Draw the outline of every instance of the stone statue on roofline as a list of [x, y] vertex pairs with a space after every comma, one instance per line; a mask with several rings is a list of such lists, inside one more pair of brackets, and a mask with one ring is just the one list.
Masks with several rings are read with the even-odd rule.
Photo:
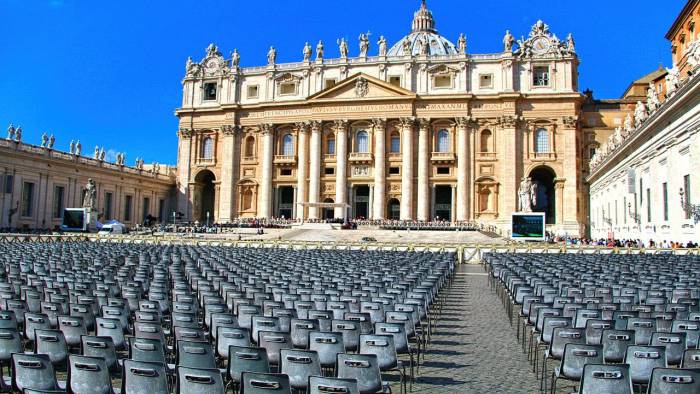
[[323, 59], [324, 53], [324, 45], [321, 39], [319, 41], [316, 47], [316, 60], [318, 61]]
[[512, 52], [513, 50], [513, 44], [515, 43], [515, 39], [514, 37], [509, 30], [506, 30], [506, 32], [504, 38], [503, 37], [504, 52]]
[[641, 101], [637, 101], [634, 114], [635, 122], [635, 127], [639, 127], [645, 122], [648, 117], [647, 109], [645, 105]]
[[55, 136], [52, 134], [49, 139], [49, 140], [47, 148], [49, 149], [53, 149], [55, 142]]
[[680, 82], [680, 71], [677, 66], [674, 65], [672, 68], [666, 68], [667, 74], [665, 78], [666, 80], [666, 92], [667, 98], [671, 96], [675, 93], [679, 86]]
[[657, 92], [656, 88], [653, 82], [649, 82], [649, 87], [647, 91], [647, 106], [649, 111], [649, 115], [653, 114], [661, 105]]
[[100, 161], [104, 161], [106, 156], [106, 152], [104, 148], [101, 148], [100, 151], [99, 155], [99, 159]]
[[387, 42], [384, 36], [380, 36], [378, 43], [379, 52], [379, 56], [386, 56], [387, 52]]
[[307, 41], [305, 44], [302, 52], [303, 56], [303, 61], [306, 62], [310, 61], [312, 54], [312, 50], [311, 46]]
[[79, 139], [78, 141], [77, 139], [75, 150], [75, 154], [76, 156], [80, 156], [82, 148], [82, 146]]
[[74, 140], [71, 140], [69, 146], [69, 152], [72, 156], [75, 152], [75, 144]]
[[460, 33], [457, 43], [457, 52], [462, 55], [466, 54], [467, 45], [467, 41], [465, 35], [462, 33]]
[[98, 146], [95, 146], [94, 150], [93, 159], [98, 160], [99, 158], [100, 151]]
[[359, 56], [363, 58], [366, 57], [370, 46], [369, 37], [370, 33], [369, 32], [367, 33], [361, 33], [359, 37], [359, 50], [360, 48]]
[[340, 57], [343, 58], [347, 58], [348, 56], [348, 47], [347, 42], [345, 38], [341, 38], [336, 41], [339, 46]]
[[627, 114], [627, 115], [624, 121], [624, 130], [629, 133], [631, 133], [634, 129], [633, 120], [631, 114]]
[[575, 52], [575, 43], [573, 37], [573, 36], [570, 32], [567, 37], [567, 50], [569, 54], [574, 54]]
[[7, 130], [7, 139], [10, 140], [14, 139], [15, 134], [16, 130], [13, 124], [11, 122]]
[[16, 142], [20, 143], [22, 139], [22, 127], [20, 126], [18, 126], [15, 132], [15, 137]]
[[267, 55], [268, 65], [274, 65], [276, 61], [276, 55], [277, 57], [276, 49], [273, 47], [275, 46], [271, 46], [269, 50]]
[[231, 60], [232, 68], [238, 68], [240, 61], [240, 55], [236, 48], [231, 54]]
[[41, 137], [41, 147], [45, 149], [48, 143], [48, 136], [46, 132], [44, 132]]

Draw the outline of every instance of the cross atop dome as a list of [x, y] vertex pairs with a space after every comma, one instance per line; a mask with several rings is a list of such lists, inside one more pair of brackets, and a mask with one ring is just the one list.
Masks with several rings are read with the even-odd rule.
[[435, 26], [435, 22], [431, 11], [427, 9], [426, 0], [422, 0], [421, 6], [419, 10], [414, 13], [414, 18], [412, 24], [412, 33], [419, 32], [436, 32]]

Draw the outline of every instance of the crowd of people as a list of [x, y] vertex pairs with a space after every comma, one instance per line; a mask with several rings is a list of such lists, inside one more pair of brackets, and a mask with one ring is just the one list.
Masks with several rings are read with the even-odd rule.
[[612, 248], [657, 248], [668, 249], [699, 248], [698, 243], [690, 241], [686, 242], [671, 241], [665, 240], [660, 242], [656, 242], [651, 239], [646, 242], [640, 239], [596, 239], [580, 238], [565, 236], [559, 236], [549, 233], [546, 236], [546, 242], [550, 243], [563, 244], [573, 246], [602, 246]]

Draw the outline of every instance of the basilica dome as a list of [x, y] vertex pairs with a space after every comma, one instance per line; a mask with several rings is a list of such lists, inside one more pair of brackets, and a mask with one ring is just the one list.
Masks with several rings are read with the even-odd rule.
[[419, 10], [414, 13], [411, 33], [404, 37], [391, 47], [386, 56], [405, 56], [410, 55], [414, 56], [421, 55], [423, 46], [427, 43], [427, 53], [423, 53], [429, 56], [440, 55], [454, 55], [459, 54], [454, 44], [444, 37], [438, 34], [435, 28], [435, 22], [431, 11], [427, 9], [426, 4], [424, 0]]

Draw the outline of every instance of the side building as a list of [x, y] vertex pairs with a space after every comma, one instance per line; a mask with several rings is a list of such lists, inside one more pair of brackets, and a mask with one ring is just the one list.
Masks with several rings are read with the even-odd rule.
[[587, 179], [590, 186], [590, 214], [591, 234], [592, 238], [640, 239], [645, 243], [669, 241], [685, 242], [700, 240], [700, 206], [696, 203], [700, 192], [700, 138], [700, 79], [697, 75], [700, 71], [700, 41], [694, 30], [694, 23], [700, 14], [699, 0], [688, 2], [666, 37], [672, 42], [673, 68], [654, 72], [645, 77], [642, 84], [632, 84], [625, 95], [636, 100], [633, 113], [626, 117], [622, 125], [618, 125], [596, 152], [590, 163], [590, 174]]
[[[437, 33], [433, 16], [424, 2], [413, 18], [410, 33], [392, 46], [379, 36], [376, 55], [370, 55], [368, 35], [360, 35], [358, 56], [349, 58], [348, 41], [338, 40], [339, 58], [327, 58], [324, 43], [303, 46], [302, 62], [277, 64], [275, 48], [270, 48], [266, 66], [240, 68], [240, 55], [236, 50], [226, 59], [213, 43], [199, 63], [188, 58], [181, 107], [175, 111], [179, 119], [178, 208], [191, 220], [204, 220], [208, 212], [217, 222], [225, 223], [240, 217], [279, 217], [303, 219], [350, 218], [473, 221], [509, 228], [510, 214], [518, 210], [518, 189], [522, 179], [529, 176], [539, 185], [531, 209], [546, 213], [549, 230], [576, 235], [586, 232], [585, 193], [581, 152], [582, 132], [579, 118], [583, 97], [578, 91], [578, 59], [571, 34], [562, 41], [540, 20], [521, 41], [507, 31], [497, 53], [469, 54], [464, 35], [455, 44]], [[330, 210], [319, 203], [347, 204]]]
[[167, 221], [175, 208], [175, 168], [157, 165], [141, 165], [136, 168], [30, 144], [7, 138], [0, 141], [0, 229], [57, 229], [62, 221], [63, 208], [82, 207], [85, 186], [89, 179], [93, 179], [97, 187], [97, 213], [100, 221], [117, 220], [128, 225], [142, 224], [149, 215], [161, 222]]

